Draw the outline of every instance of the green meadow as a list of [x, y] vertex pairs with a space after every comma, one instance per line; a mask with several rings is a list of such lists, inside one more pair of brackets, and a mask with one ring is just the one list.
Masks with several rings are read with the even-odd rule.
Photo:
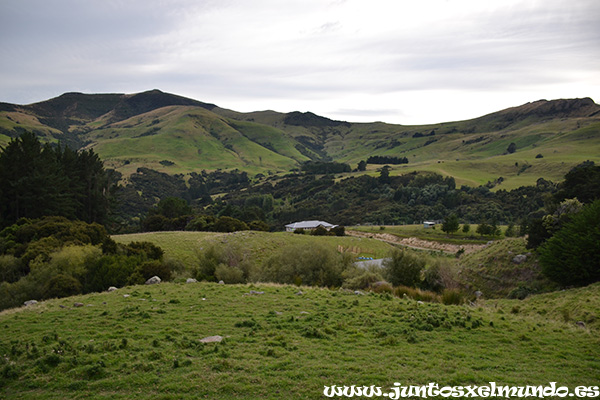
[[[384, 391], [395, 383], [425, 385], [431, 382], [452, 386], [484, 385], [490, 382], [508, 385], [548, 385], [551, 381], [570, 388], [597, 385], [600, 368], [598, 353], [600, 342], [595, 319], [600, 308], [600, 285], [559, 293], [534, 296], [525, 300], [481, 300], [474, 305], [446, 306], [393, 297], [388, 293], [356, 294], [350, 291], [266, 284], [244, 285], [220, 285], [212, 283], [162, 283], [157, 285], [125, 287], [116, 291], [53, 300], [0, 313], [0, 397], [8, 399], [132, 399], [321, 399], [325, 386], [339, 385], [381, 386]], [[201, 339], [217, 335], [223, 337], [220, 343], [202, 343]], [[588, 317], [587, 327], [577, 326], [575, 318]], [[572, 304], [578, 305], [575, 311], [567, 311]]]
[[345, 251], [354, 251], [359, 256], [369, 256], [375, 258], [382, 258], [387, 256], [392, 248], [392, 246], [378, 240], [366, 238], [342, 237], [329, 236], [321, 237], [306, 235], [301, 235], [285, 232], [263, 232], [247, 231], [232, 233], [198, 232], [176, 231], [172, 232], [156, 232], [115, 235], [111, 237], [119, 243], [128, 243], [138, 241], [149, 241], [161, 247], [165, 252], [166, 257], [177, 259], [182, 262], [188, 267], [194, 266], [197, 260], [197, 253], [211, 244], [223, 245], [234, 242], [240, 246], [240, 250], [250, 253], [253, 259], [260, 263], [274, 254], [284, 246], [301, 245], [309, 245], [317, 242], [333, 249]]

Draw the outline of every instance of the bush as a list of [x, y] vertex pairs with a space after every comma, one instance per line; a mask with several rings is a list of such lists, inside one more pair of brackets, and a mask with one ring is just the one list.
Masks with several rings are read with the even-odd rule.
[[420, 290], [420, 289], [410, 287], [402, 285], [394, 287], [393, 292], [394, 296], [402, 298], [407, 297], [416, 301], [431, 302], [439, 302], [439, 296], [433, 292]]
[[156, 260], [148, 261], [143, 263], [138, 266], [138, 270], [140, 274], [144, 279], [144, 282], [154, 276], [158, 276], [163, 281], [167, 281], [171, 280], [172, 276], [172, 272], [169, 264]]
[[[237, 243], [232, 243], [225, 245], [211, 244], [203, 251], [197, 253], [198, 261], [198, 265], [195, 275], [196, 279], [213, 281], [223, 279], [217, 277], [217, 266], [222, 265], [228, 267], [235, 268], [241, 271], [243, 278], [242, 282], [247, 281], [252, 279], [255, 272], [255, 265], [251, 262], [249, 253], [245, 250]], [[229, 274], [230, 279], [238, 271], [229, 271], [221, 268], [219, 273], [224, 275]]]
[[17, 258], [11, 255], [0, 255], [0, 282], [6, 282], [10, 283], [18, 281], [20, 278], [26, 274], [26, 272], [22, 266], [21, 261]]
[[600, 281], [600, 199], [586, 206], [578, 213], [573, 216], [570, 222], [566, 223], [554, 236], [549, 239], [539, 249], [542, 272], [550, 279], [564, 286], [581, 286]]
[[345, 278], [342, 285], [343, 288], [352, 289], [352, 290], [365, 289], [369, 288], [373, 283], [382, 281], [383, 279], [382, 275], [371, 271], [366, 270], [362, 270], [361, 272]]
[[459, 305], [463, 303], [464, 301], [464, 297], [460, 290], [456, 289], [446, 289], [442, 292], [441, 299], [442, 303], [446, 305]]
[[337, 253], [335, 249], [316, 243], [293, 245], [282, 248], [279, 252], [267, 259], [263, 267], [261, 274], [261, 278], [266, 281], [294, 284], [301, 284], [319, 286], [340, 286], [342, 282], [342, 274], [352, 263], [352, 259], [346, 254]]
[[124, 246], [128, 256], [140, 256], [145, 259], [162, 260], [164, 252], [160, 247], [150, 242], [132, 242]]
[[415, 287], [421, 283], [421, 274], [425, 266], [425, 260], [405, 250], [401, 250], [395, 249], [392, 253], [390, 257], [383, 261], [384, 270], [384, 274], [388, 281], [392, 283], [394, 286], [403, 285], [413, 287]]
[[236, 267], [229, 266], [224, 264], [219, 264], [215, 270], [215, 276], [217, 280], [221, 280], [225, 283], [230, 284], [241, 283], [245, 283], [244, 272], [240, 268]]
[[345, 230], [344, 226], [337, 226], [333, 228], [332, 227], [331, 231], [334, 235], [340, 237], [345, 236]]
[[71, 296], [79, 294], [82, 292], [82, 285], [79, 280], [70, 275], [59, 274], [54, 276], [45, 284], [44, 295], [45, 298], [58, 298]]
[[324, 226], [319, 225], [318, 227], [313, 230], [312, 229], [311, 235], [316, 236], [327, 236], [329, 233], [326, 228], [322, 227]]
[[234, 232], [238, 231], [249, 230], [248, 225], [244, 222], [232, 217], [224, 216], [220, 216], [214, 224], [214, 230], [217, 232]]

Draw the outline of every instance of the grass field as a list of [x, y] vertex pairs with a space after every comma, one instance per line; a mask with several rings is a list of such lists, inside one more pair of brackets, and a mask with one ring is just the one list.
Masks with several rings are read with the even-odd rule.
[[393, 246], [377, 240], [362, 238], [301, 235], [284, 232], [259, 232], [251, 231], [231, 233], [193, 232], [177, 231], [179, 232], [158, 232], [118, 235], [113, 236], [114, 240], [120, 243], [128, 243], [134, 241], [149, 241], [161, 247], [165, 252], [165, 256], [181, 260], [188, 268], [196, 263], [196, 252], [212, 243], [222, 244], [238, 242], [242, 249], [250, 252], [254, 260], [260, 263], [283, 247], [289, 245], [317, 243], [325, 244], [336, 249], [340, 248], [345, 251], [356, 251], [356, 256], [367, 256], [375, 258], [382, 258], [388, 255]]
[[400, 238], [404, 238], [415, 237], [420, 239], [454, 244], [480, 244], [488, 242], [491, 238], [486, 236], [482, 237], [475, 232], [477, 225], [471, 225], [469, 233], [462, 232], [462, 226], [456, 233], [448, 234], [441, 230], [441, 223], [434, 228], [426, 228], [421, 224], [414, 224], [408, 225], [384, 226], [371, 226], [357, 226], [349, 227], [348, 229], [369, 233], [386, 233], [394, 235]]
[[[276, 285], [222, 285], [206, 283], [184, 284], [163, 283], [159, 285], [127, 287], [113, 292], [53, 300], [0, 313], [0, 398], [13, 399], [282, 399], [322, 399], [324, 387], [334, 385], [375, 385], [388, 389], [395, 383], [425, 385], [432, 381], [442, 385], [483, 385], [493, 382], [510, 385], [548, 385], [550, 381], [569, 387], [597, 385], [600, 368], [598, 323], [588, 322], [585, 328], [577, 327], [575, 318], [586, 315], [590, 321], [600, 311], [600, 285], [535, 297], [525, 300], [485, 301], [475, 306], [446, 306], [396, 298], [386, 294], [357, 295], [347, 291]], [[219, 343], [200, 343], [201, 339], [218, 334], [225, 339]], [[567, 319], [564, 310], [572, 305], [576, 306]]]

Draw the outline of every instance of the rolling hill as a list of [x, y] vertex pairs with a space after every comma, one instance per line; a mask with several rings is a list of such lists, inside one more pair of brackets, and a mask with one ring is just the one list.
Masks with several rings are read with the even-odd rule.
[[[253, 175], [286, 173], [297, 168], [305, 161], [330, 160], [348, 163], [354, 168], [358, 162], [374, 155], [406, 157], [410, 163], [392, 166], [394, 175], [417, 170], [434, 172], [455, 177], [457, 183], [475, 186], [495, 181], [499, 183], [498, 188], [510, 189], [535, 182], [540, 177], [558, 182], [569, 169], [585, 160], [600, 162], [600, 107], [589, 98], [535, 101], [470, 120], [415, 126], [387, 124], [382, 122], [354, 123], [333, 120], [307, 112], [280, 113], [273, 111], [241, 113], [191, 99], [154, 90], [136, 94], [93, 94], [67, 93], [53, 99], [29, 105], [0, 104], [0, 146], [27, 129], [50, 141], [66, 143], [75, 148], [93, 148], [109, 167], [117, 169], [126, 177], [142, 166], [171, 174], [185, 174], [199, 170], [238, 169]], [[375, 174], [380, 165], [370, 165], [365, 172]]]

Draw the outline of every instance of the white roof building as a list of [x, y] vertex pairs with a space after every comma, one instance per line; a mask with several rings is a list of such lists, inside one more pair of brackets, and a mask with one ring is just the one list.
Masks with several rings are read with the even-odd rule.
[[310, 230], [316, 229], [317, 227], [321, 226], [326, 229], [329, 230], [338, 226], [339, 225], [333, 225], [324, 221], [312, 220], [314, 221], [304, 221], [292, 223], [285, 226], [287, 232], [292, 232], [297, 229]]

